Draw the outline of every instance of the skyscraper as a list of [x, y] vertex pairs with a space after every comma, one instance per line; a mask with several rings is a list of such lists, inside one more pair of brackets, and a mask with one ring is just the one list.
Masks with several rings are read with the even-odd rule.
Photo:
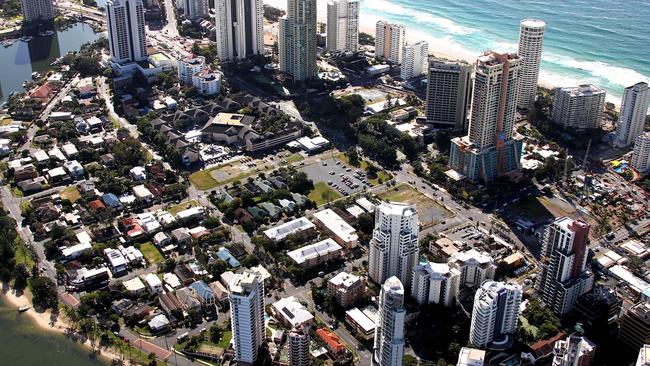
[[308, 331], [301, 325], [292, 329], [288, 337], [289, 363], [290, 366], [309, 366], [310, 362], [310, 354], [309, 350], [310, 338]]
[[650, 302], [641, 302], [628, 309], [621, 317], [620, 328], [618, 338], [618, 342], [629, 351], [636, 352], [646, 344], [650, 344]]
[[106, 4], [106, 10], [108, 30], [109, 47], [112, 61], [121, 64], [145, 60], [148, 56], [145, 29], [144, 9], [142, 0], [108, 0]]
[[466, 129], [470, 102], [472, 94], [471, 92], [472, 84], [472, 65], [461, 61], [450, 61], [439, 59], [432, 59], [429, 63], [425, 113], [427, 122], [435, 127], [451, 127], [456, 130], [463, 131]]
[[553, 122], [564, 127], [568, 127], [580, 130], [599, 128], [602, 119], [606, 95], [605, 91], [593, 85], [581, 85], [576, 87], [568, 87], [556, 88], [551, 116]]
[[358, 0], [328, 0], [327, 5], [327, 31], [326, 48], [331, 51], [349, 51], [354, 52], [358, 51], [359, 21], [359, 4]]
[[419, 254], [418, 239], [418, 216], [415, 206], [398, 203], [388, 203], [382, 202], [375, 210], [375, 226], [369, 246], [369, 276], [375, 282], [380, 284], [390, 277], [395, 276], [404, 284], [410, 287], [413, 270], [417, 263]]
[[447, 263], [438, 263], [428, 262], [417, 265], [413, 272], [413, 276], [411, 288], [411, 295], [419, 305], [434, 303], [449, 306], [453, 305], [457, 298], [459, 290], [460, 272], [457, 268], [451, 268]]
[[632, 86], [625, 88], [622, 100], [620, 116], [617, 122], [615, 145], [619, 147], [625, 147], [635, 143], [636, 138], [644, 131], [646, 116], [650, 100], [650, 90], [647, 83], [641, 82]]
[[518, 96], [518, 107], [527, 109], [531, 108], [536, 97], [542, 51], [546, 24], [543, 21], [535, 19], [525, 19], [520, 22], [520, 30], [518, 50], [518, 55], [522, 58], [521, 67], [521, 77]]
[[206, 17], [208, 14], [208, 0], [178, 0], [179, 5], [184, 11], [185, 16], [189, 19], [194, 20], [202, 17]]
[[497, 266], [492, 257], [486, 252], [479, 252], [474, 249], [470, 249], [469, 251], [457, 252], [450, 257], [448, 262], [450, 267], [457, 269], [460, 273], [460, 277], [459, 282], [461, 287], [477, 287], [487, 280], [494, 279], [496, 272]]
[[450, 167], [474, 182], [479, 181], [490, 182], [497, 177], [505, 175], [519, 170], [523, 143], [521, 138], [513, 137], [516, 114], [516, 107], [520, 70], [521, 58], [515, 54], [500, 54], [492, 51], [488, 51], [478, 58], [476, 64], [469, 132], [467, 136], [452, 139], [450, 158]]
[[54, 17], [54, 9], [53, 0], [21, 0], [22, 9], [23, 15], [23, 21], [27, 23], [38, 22], [49, 22], [53, 21]]
[[229, 285], [230, 292], [229, 297], [231, 312], [231, 322], [233, 341], [235, 352], [235, 358], [237, 362], [252, 364], [256, 361], [260, 347], [265, 340], [264, 325], [264, 286], [260, 275], [253, 271], [247, 270], [242, 273], [236, 274]]
[[490, 281], [486, 281], [476, 292], [474, 300], [470, 330], [470, 335], [469, 342], [477, 347], [484, 348], [491, 343], [505, 344], [508, 335], [512, 334], [516, 331], [519, 313], [519, 308], [522, 297], [522, 289], [520, 285], [509, 283]]
[[644, 132], [636, 137], [631, 163], [632, 168], [640, 172], [646, 173], [650, 172], [650, 132]]
[[317, 0], [288, 0], [286, 17], [280, 19], [279, 30], [279, 50], [280, 70], [293, 78], [294, 82], [299, 81], [304, 81], [313, 78], [316, 73], [316, 63], [317, 41], [316, 33], [317, 21]]
[[553, 356], [552, 366], [589, 366], [593, 359], [596, 347], [594, 343], [587, 339], [587, 338], [575, 335], [570, 335], [565, 339], [561, 339], [555, 342], [553, 352], [554, 358]]
[[564, 315], [572, 309], [578, 297], [592, 289], [593, 281], [593, 274], [586, 268], [588, 249], [587, 243], [590, 227], [586, 222], [563, 217], [556, 220], [547, 227], [542, 244], [542, 270], [535, 285], [542, 301], [554, 312], [559, 315]]
[[403, 47], [402, 56], [402, 62], [400, 72], [400, 76], [404, 81], [424, 74], [427, 70], [429, 52], [428, 51], [428, 43], [424, 41], [421, 41], [414, 44], [407, 44]]
[[379, 304], [377, 320], [375, 329], [374, 344], [373, 364], [380, 366], [401, 366], [403, 361], [404, 335], [404, 324], [406, 313], [404, 306], [404, 298], [405, 294], [403, 285], [397, 277], [392, 276], [383, 283], [379, 297]]
[[635, 366], [650, 366], [650, 345], [646, 344], [640, 349], [639, 354]]
[[376, 23], [375, 46], [375, 53], [378, 58], [397, 64], [402, 64], [402, 54], [403, 48], [406, 42], [405, 33], [405, 27], [401, 25], [381, 20]]
[[231, 62], [244, 59], [251, 56], [263, 54], [264, 50], [263, 41], [263, 0], [215, 0], [215, 20], [217, 53], [217, 57], [223, 62]]

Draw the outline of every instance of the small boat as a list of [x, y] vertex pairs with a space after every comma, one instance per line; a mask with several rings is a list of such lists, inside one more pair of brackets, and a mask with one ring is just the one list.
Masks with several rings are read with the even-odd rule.
[[27, 305], [23, 305], [18, 308], [18, 312], [22, 313], [23, 312], [27, 311], [27, 310], [31, 309], [31, 306]]
[[28, 42], [32, 40], [34, 38], [30, 36], [24, 36], [19, 39], [24, 42]]
[[31, 78], [34, 79], [38, 79], [36, 78], [40, 77], [40, 73], [36, 72], [34, 72], [31, 74]]
[[4, 40], [6, 41], [2, 41], [2, 45], [4, 48], [8, 48], [9, 47], [15, 43], [15, 40]]

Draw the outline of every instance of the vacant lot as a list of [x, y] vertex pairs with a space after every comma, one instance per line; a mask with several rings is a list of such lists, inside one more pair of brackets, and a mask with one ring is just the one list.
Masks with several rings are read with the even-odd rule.
[[75, 203], [81, 196], [80, 192], [78, 190], [75, 186], [70, 186], [72, 187], [68, 187], [61, 191], [60, 195], [62, 199], [70, 201], [71, 203]]
[[159, 263], [164, 261], [164, 257], [156, 247], [150, 242], [146, 242], [140, 246], [140, 250], [149, 264]]
[[432, 199], [419, 192], [413, 187], [407, 184], [400, 184], [400, 185], [381, 194], [380, 198], [386, 201], [393, 202], [398, 202], [411, 204], [415, 204], [417, 208], [420, 222], [424, 228], [435, 224], [441, 220], [453, 217], [454, 213], [449, 210]]
[[188, 200], [190, 201], [185, 201], [178, 204], [174, 206], [169, 207], [167, 210], [170, 214], [175, 215], [179, 212], [185, 210], [189, 208], [194, 207], [199, 205], [198, 201], [194, 200]]
[[[342, 195], [327, 185], [327, 183], [321, 181], [314, 184], [314, 189], [308, 194], [308, 198], [313, 201], [319, 206], [323, 205], [328, 203], [328, 197], [330, 202], [336, 200], [342, 197]], [[328, 191], [330, 193], [324, 193]], [[329, 197], [326, 196], [329, 194]]]

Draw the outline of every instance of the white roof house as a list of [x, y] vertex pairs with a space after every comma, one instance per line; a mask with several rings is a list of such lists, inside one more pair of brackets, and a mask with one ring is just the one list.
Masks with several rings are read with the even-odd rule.
[[345, 245], [349, 248], [355, 245], [359, 239], [355, 229], [345, 221], [345, 220], [332, 210], [328, 208], [315, 213], [314, 216], [321, 224], [329, 232], [337, 239], [336, 241]]
[[375, 205], [366, 198], [364, 197], [363, 197], [356, 200], [356, 204], [363, 208], [365, 210], [370, 213], [373, 213], [375, 209]]
[[155, 273], [149, 273], [144, 276], [144, 280], [146, 283], [148, 287], [151, 292], [162, 292], [163, 288], [163, 286], [162, 282]]
[[164, 314], [159, 314], [151, 319], [148, 324], [150, 328], [153, 332], [156, 332], [165, 329], [170, 326], [170, 322]]
[[137, 215], [140, 226], [148, 233], [152, 233], [155, 232], [161, 228], [161, 226], [152, 213], [145, 212]]
[[315, 225], [304, 217], [299, 218], [282, 224], [267, 230], [263, 232], [268, 238], [277, 241], [281, 240], [292, 234], [298, 233], [307, 230], [315, 228]]
[[119, 246], [118, 248], [127, 260], [130, 263], [134, 264], [138, 263], [142, 263], [144, 256], [142, 252], [138, 249], [132, 246], [127, 247]]
[[78, 155], [78, 151], [75, 145], [71, 143], [67, 143], [69, 144], [62, 145], [61, 148], [61, 149], [67, 158], [76, 157], [74, 156]]
[[375, 331], [375, 321], [367, 316], [363, 311], [356, 307], [346, 311], [346, 318], [350, 319], [363, 334], [369, 334]]
[[50, 159], [49, 155], [43, 150], [35, 150], [32, 155], [34, 159], [35, 159], [37, 163], [43, 163], [49, 161]]
[[110, 265], [114, 272], [121, 272], [127, 270], [128, 266], [128, 261], [120, 251], [115, 249], [108, 248], [104, 249], [104, 253], [108, 260]]
[[133, 167], [130, 171], [130, 174], [133, 179], [137, 181], [145, 180], [147, 176], [146, 174], [146, 170], [144, 167], [140, 166], [135, 166], [137, 167]]
[[76, 160], [70, 160], [72, 161], [67, 161], [63, 163], [64, 168], [67, 170], [70, 175], [70, 176], [77, 177], [81, 177], [83, 176], [85, 172], [83, 166]]
[[89, 242], [85, 242], [62, 249], [62, 255], [68, 260], [73, 259], [79, 256], [88, 251], [92, 250], [92, 246]]
[[137, 185], [132, 188], [134, 194], [138, 199], [145, 200], [145, 201], [152, 200], [154, 197], [150, 190], [143, 185]]
[[164, 274], [163, 275], [163, 281], [173, 289], [177, 289], [181, 287], [182, 287], [182, 285], [178, 277], [178, 276], [173, 273], [166, 273]]
[[304, 305], [297, 301], [295, 297], [291, 296], [291, 297], [281, 299], [278, 301], [272, 304], [273, 311], [278, 320], [282, 322], [288, 326], [293, 327], [311, 322], [314, 317]]
[[56, 159], [60, 161], [65, 161], [66, 159], [61, 150], [57, 148], [52, 148], [48, 153], [48, 154], [50, 157], [51, 158]]
[[176, 214], [176, 219], [180, 219], [180, 220], [192, 218], [199, 218], [204, 216], [205, 210], [202, 206], [195, 206], [190, 208], [180, 211]]
[[82, 244], [88, 243], [92, 243], [92, 239], [87, 231], [82, 231], [76, 234], [76, 236], [77, 240]]
[[63, 167], [57, 167], [47, 171], [46, 175], [48, 179], [49, 180], [53, 178], [59, 178], [64, 177], [68, 175], [66, 171]]
[[135, 278], [125, 281], [122, 283], [128, 292], [135, 293], [139, 293], [144, 292], [146, 288], [144, 284], [140, 278], [136, 277]]
[[310, 267], [320, 264], [340, 256], [342, 248], [340, 245], [330, 238], [329, 238], [314, 244], [311, 244], [289, 252], [287, 254], [291, 259], [299, 265]]

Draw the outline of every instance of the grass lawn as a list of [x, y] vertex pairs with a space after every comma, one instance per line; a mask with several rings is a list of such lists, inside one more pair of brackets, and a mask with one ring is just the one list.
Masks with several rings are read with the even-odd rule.
[[[132, 346], [128, 343], [111, 332], [104, 333], [107, 335], [114, 345], [113, 349], [116, 353], [121, 354], [125, 356], [125, 358], [131, 358], [134, 363], [145, 365], [149, 365], [150, 360], [148, 358], [149, 354], [145, 352], [138, 348]], [[164, 363], [156, 359], [156, 366], [162, 366]]]
[[330, 187], [324, 182], [318, 182], [314, 184], [314, 189], [308, 194], [308, 198], [313, 201], [319, 206], [320, 206], [325, 204], [329, 202], [323, 198], [323, 192], [330, 192], [331, 196], [330, 202], [338, 199], [344, 196]]
[[141, 244], [140, 249], [146, 259], [150, 264], [157, 263], [164, 261], [164, 257], [156, 247], [151, 242], [148, 242]]
[[71, 202], [71, 203], [75, 203], [77, 200], [81, 198], [81, 195], [76, 186], [70, 186], [72, 187], [68, 187], [61, 191], [60, 195], [62, 199], [65, 199]]
[[214, 169], [203, 170], [192, 173], [189, 177], [190, 182], [199, 190], [208, 190], [217, 186], [219, 182], [213, 178], [211, 174]]
[[216, 344], [216, 346], [220, 347], [224, 349], [228, 347], [232, 338], [232, 331], [228, 330], [223, 332], [221, 340]]
[[[390, 174], [378, 167], [379, 171], [377, 173], [377, 178], [372, 179], [368, 179], [370, 183], [374, 186], [378, 185], [391, 179]], [[341, 153], [336, 156], [336, 159], [341, 160], [345, 164], [351, 167], [353, 167], [348, 157], [345, 153]], [[361, 160], [359, 166], [355, 168], [360, 168], [361, 170], [366, 171], [370, 165], [370, 163], [364, 160]]]
[[176, 205], [169, 207], [167, 210], [170, 214], [175, 215], [179, 212], [189, 208], [194, 207], [199, 205], [199, 202], [195, 200], [191, 200], [189, 201], [184, 201]]
[[286, 158], [287, 163], [290, 164], [296, 163], [304, 160], [304, 158], [301, 154], [297, 153], [295, 153]]

